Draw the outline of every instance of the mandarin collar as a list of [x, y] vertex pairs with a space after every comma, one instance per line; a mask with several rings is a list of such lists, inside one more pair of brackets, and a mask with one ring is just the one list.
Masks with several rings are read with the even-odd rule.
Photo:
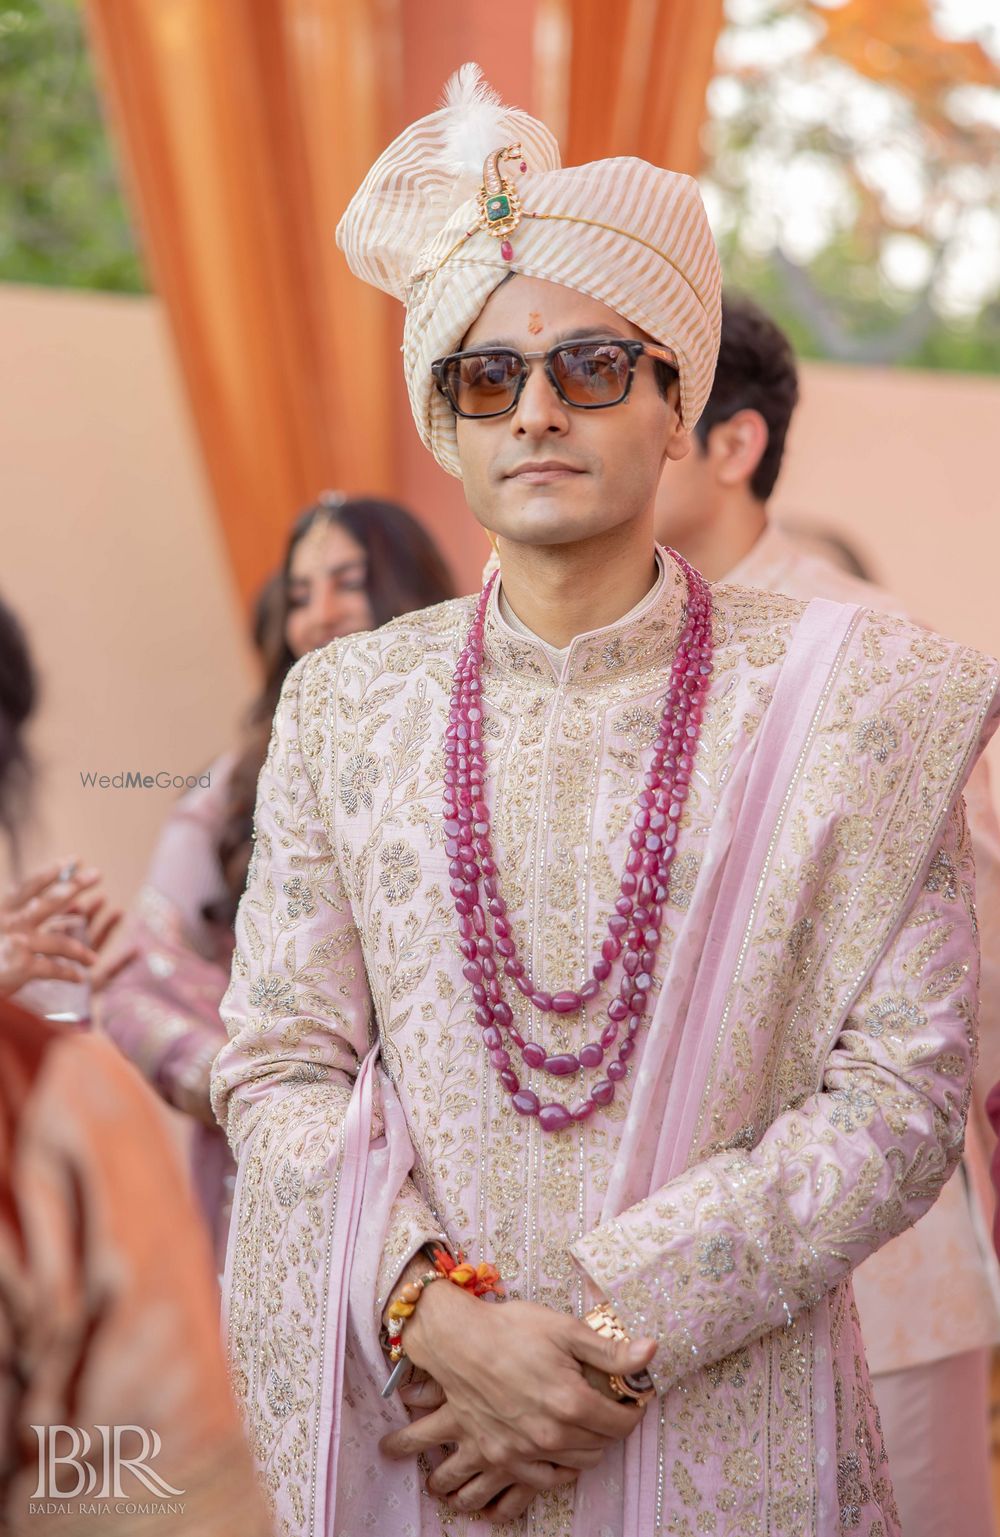
[[500, 581], [494, 583], [485, 614], [483, 648], [489, 661], [506, 672], [539, 686], [589, 686], [615, 681], [672, 661], [686, 603], [686, 583], [683, 573], [667, 549], [656, 547], [664, 569], [664, 578], [631, 613], [610, 625], [574, 637], [558, 673], [544, 644], [532, 634], [514, 631], [502, 616], [499, 603]]

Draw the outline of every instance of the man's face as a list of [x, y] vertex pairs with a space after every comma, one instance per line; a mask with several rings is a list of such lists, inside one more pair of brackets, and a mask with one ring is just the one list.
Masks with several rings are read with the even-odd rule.
[[[504, 416], [483, 420], [457, 419], [457, 440], [465, 493], [472, 512], [483, 526], [516, 543], [539, 546], [568, 544], [594, 537], [638, 518], [650, 519], [657, 486], [666, 457], [680, 458], [687, 452], [690, 438], [680, 422], [677, 382], [672, 383], [666, 401], [657, 386], [652, 359], [644, 355], [638, 362], [628, 401], [600, 410], [585, 410], [566, 405], [554, 391], [540, 359], [533, 362], [516, 408]], [[649, 339], [609, 307], [574, 290], [539, 279], [515, 276], [495, 290], [461, 344], [464, 350], [498, 344], [525, 352], [546, 351], [560, 342], [585, 337]]]

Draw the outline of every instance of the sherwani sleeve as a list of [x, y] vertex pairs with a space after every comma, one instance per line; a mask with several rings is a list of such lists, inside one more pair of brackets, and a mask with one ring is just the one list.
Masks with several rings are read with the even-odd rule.
[[982, 939], [979, 1023], [979, 1055], [973, 1099], [982, 1129], [986, 1119], [984, 1103], [992, 1086], [1000, 1080], [1000, 828], [994, 803], [995, 786], [987, 758], [982, 756], [976, 766], [964, 791], [975, 866], [976, 907]]
[[[304, 658], [288, 675], [276, 713], [268, 754], [259, 780], [255, 817], [255, 843], [245, 892], [238, 909], [232, 978], [220, 1011], [230, 1038], [217, 1057], [211, 1089], [214, 1107], [240, 1163], [251, 1158], [281, 1210], [289, 1210], [288, 1186], [315, 1178], [308, 1160], [319, 1155], [332, 1173], [342, 1124], [360, 1062], [374, 1036], [373, 1008], [359, 935], [323, 813], [322, 762], [335, 702], [321, 687], [308, 688], [308, 664], [323, 661], [317, 656]], [[388, 1291], [405, 1262], [423, 1243], [442, 1238], [440, 1225], [408, 1176], [392, 1209], [374, 1306], [379, 1318]], [[382, 1129], [378, 1105], [372, 1138], [379, 1142]], [[287, 1160], [297, 1152], [304, 1164], [298, 1171]], [[273, 1139], [263, 1135], [270, 1126], [278, 1133]]]
[[[966, 1150], [968, 1155], [971, 1144], [977, 1156], [970, 1170], [975, 1195], [979, 1198], [987, 1232], [992, 1229], [994, 1246], [1000, 1253], [1000, 1208], [997, 1203], [997, 1189], [1000, 1182], [1000, 1150], [994, 1135], [1000, 1133], [1000, 832], [994, 798], [995, 787], [986, 755], [980, 758], [964, 790], [975, 863], [976, 907], [981, 933], [981, 967], [979, 1021], [979, 1058], [974, 1082]], [[987, 1165], [991, 1171], [992, 1184], [980, 1176]], [[989, 1323], [996, 1319], [995, 1306]]]
[[993, 1191], [992, 1223], [994, 1247], [1000, 1256], [1000, 1143], [996, 1140], [1000, 1135], [1000, 832], [991, 792], [993, 787], [988, 773], [987, 760], [982, 758], [966, 791], [976, 866], [977, 908], [983, 935], [980, 1022], [980, 1057], [972, 1109], [980, 1115], [984, 1144], [988, 1150]]
[[826, 1057], [817, 1093], [776, 1117], [753, 1149], [721, 1151], [702, 1159], [647, 1198], [592, 1231], [573, 1246], [573, 1254], [600, 1293], [610, 1300], [633, 1336], [654, 1336], [659, 1345], [650, 1370], [662, 1393], [693, 1370], [706, 1367], [813, 1306], [868, 1255], [913, 1223], [931, 1205], [960, 1158], [976, 1050], [978, 951], [972, 896], [972, 870], [962, 806], [953, 813], [927, 879]]
[[212, 1062], [225, 1034], [217, 1009], [229, 979], [219, 951], [218, 937], [212, 934], [203, 915], [204, 903], [219, 896], [223, 881], [216, 849], [221, 796], [217, 791], [211, 808], [197, 791], [177, 804], [164, 825], [142, 891], [125, 927], [123, 945], [135, 954], [97, 997], [99, 1024], [169, 1103], [204, 1120], [209, 1119], [209, 1080]]

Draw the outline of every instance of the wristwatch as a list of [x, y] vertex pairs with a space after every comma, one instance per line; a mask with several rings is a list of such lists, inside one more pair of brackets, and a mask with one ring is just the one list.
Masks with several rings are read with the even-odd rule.
[[[647, 1370], [636, 1374], [609, 1374], [610, 1387], [619, 1401], [644, 1405], [656, 1394], [652, 1379]], [[620, 1322], [610, 1303], [602, 1300], [585, 1317], [584, 1322], [601, 1337], [620, 1343], [630, 1343], [631, 1338]]]

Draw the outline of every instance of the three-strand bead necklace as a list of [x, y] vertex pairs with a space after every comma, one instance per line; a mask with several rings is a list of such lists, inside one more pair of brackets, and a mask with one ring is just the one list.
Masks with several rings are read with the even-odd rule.
[[[712, 666], [712, 616], [710, 590], [702, 577], [672, 551], [687, 580], [687, 609], [651, 760], [634, 816], [624, 874], [600, 953], [584, 986], [551, 993], [538, 988], [519, 955], [498, 881], [485, 789], [486, 767], [482, 735], [482, 665], [485, 616], [496, 574], [485, 585], [457, 665], [445, 741], [444, 812], [452, 896], [458, 917], [464, 977], [471, 984], [475, 1013], [491, 1063], [518, 1114], [537, 1117], [543, 1131], [557, 1131], [586, 1120], [598, 1106], [608, 1106], [624, 1076], [648, 1007], [680, 823], [689, 788]], [[524, 1038], [502, 993], [501, 971], [540, 1014], [574, 1015], [597, 997], [620, 963], [620, 979], [599, 1036], [578, 1051], [549, 1054], [539, 1043]], [[516, 1051], [525, 1067], [562, 1079], [601, 1067], [614, 1048], [603, 1077], [572, 1105], [541, 1101], [534, 1090], [523, 1087], [510, 1052]]]

